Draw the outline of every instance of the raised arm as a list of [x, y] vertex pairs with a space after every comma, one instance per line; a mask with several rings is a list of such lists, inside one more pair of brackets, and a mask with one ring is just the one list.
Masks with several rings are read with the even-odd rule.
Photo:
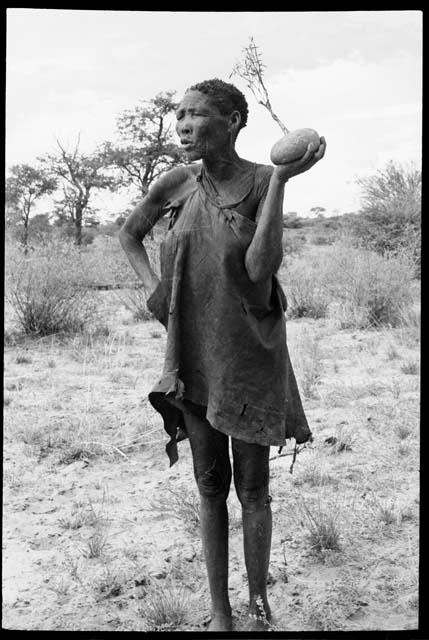
[[309, 169], [324, 156], [326, 143], [322, 136], [318, 149], [310, 144], [305, 154], [300, 160], [276, 166], [273, 171], [266, 196], [257, 215], [259, 221], [253, 239], [247, 250], [245, 258], [245, 267], [252, 282], [259, 282], [267, 279], [277, 272], [281, 264], [283, 256], [282, 238], [283, 230], [283, 204], [285, 184], [290, 178]]
[[163, 175], [150, 189], [147, 195], [141, 203], [137, 205], [125, 222], [119, 233], [119, 240], [132, 266], [142, 282], [147, 296], [151, 295], [159, 283], [158, 277], [150, 264], [146, 250], [142, 242], [146, 235], [153, 226], [164, 214], [163, 207], [186, 182], [191, 179], [192, 174], [189, 167], [177, 167]]

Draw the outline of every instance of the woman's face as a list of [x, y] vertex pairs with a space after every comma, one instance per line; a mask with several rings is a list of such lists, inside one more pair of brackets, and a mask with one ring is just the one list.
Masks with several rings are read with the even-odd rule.
[[210, 158], [223, 153], [231, 146], [232, 137], [231, 122], [231, 117], [222, 115], [217, 107], [213, 105], [209, 97], [198, 91], [187, 91], [176, 111], [176, 131], [189, 160], [193, 161], [201, 159]]

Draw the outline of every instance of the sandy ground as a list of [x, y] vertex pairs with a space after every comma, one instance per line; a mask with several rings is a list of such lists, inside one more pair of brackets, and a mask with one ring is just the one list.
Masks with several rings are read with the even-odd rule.
[[[209, 616], [209, 600], [198, 530], [198, 503], [187, 440], [179, 444], [179, 462], [170, 469], [164, 447], [167, 440], [160, 419], [147, 402], [146, 395], [161, 371], [165, 339], [163, 327], [155, 322], [134, 322], [113, 292], [104, 292], [107, 332], [94, 338], [28, 340], [5, 347], [3, 547], [3, 628], [33, 630], [203, 630]], [[280, 458], [273, 447], [271, 488], [274, 528], [268, 592], [277, 630], [416, 630], [418, 609], [419, 417], [418, 339], [405, 329], [374, 331], [337, 331], [329, 322], [304, 320], [288, 322], [289, 347], [316, 441], [298, 455], [293, 474], [289, 474], [292, 446], [287, 447]], [[246, 611], [247, 584], [244, 566], [239, 503], [232, 488], [230, 496], [230, 591], [236, 630], [240, 630]], [[336, 445], [329, 444], [328, 438], [336, 438]]]

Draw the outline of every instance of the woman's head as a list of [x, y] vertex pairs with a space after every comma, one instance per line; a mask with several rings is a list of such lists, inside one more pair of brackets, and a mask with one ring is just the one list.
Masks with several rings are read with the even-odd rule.
[[214, 154], [222, 154], [229, 148], [233, 148], [239, 131], [247, 124], [248, 109], [245, 97], [235, 86], [218, 79], [212, 79], [194, 85], [187, 90], [176, 111], [177, 122], [176, 129], [182, 144], [190, 160], [213, 157]]
[[214, 106], [219, 110], [222, 115], [228, 115], [234, 111], [239, 111], [241, 119], [240, 129], [246, 127], [248, 116], [248, 105], [244, 94], [240, 91], [232, 84], [223, 81], [215, 77], [214, 79], [206, 80], [192, 86], [186, 91], [198, 91], [206, 95]]

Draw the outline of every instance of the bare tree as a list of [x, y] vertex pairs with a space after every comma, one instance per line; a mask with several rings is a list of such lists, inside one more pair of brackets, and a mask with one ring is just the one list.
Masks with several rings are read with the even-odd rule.
[[117, 185], [117, 179], [106, 171], [105, 155], [103, 150], [98, 150], [88, 156], [79, 152], [80, 134], [73, 151], [67, 151], [58, 139], [57, 144], [60, 151], [56, 154], [48, 154], [40, 159], [49, 172], [60, 180], [63, 197], [56, 204], [56, 215], [70, 221], [75, 229], [75, 239], [77, 246], [82, 244], [82, 227], [85, 215], [93, 212], [90, 205], [90, 199], [94, 192], [106, 189], [113, 190]]
[[327, 211], [326, 210], [324, 207], [320, 206], [315, 206], [310, 209], [310, 212], [316, 217], [323, 217], [323, 213]]
[[135, 203], [145, 197], [151, 184], [164, 172], [178, 165], [186, 162], [183, 152], [179, 146], [175, 144], [171, 125], [168, 121], [168, 116], [175, 110], [177, 105], [173, 99], [174, 91], [167, 91], [156, 95], [156, 97], [148, 101], [144, 101], [139, 105], [130, 110], [126, 110], [120, 113], [117, 119], [117, 129], [119, 137], [119, 143], [105, 142], [103, 148], [107, 166], [114, 166], [120, 171], [119, 184], [124, 187], [133, 187], [136, 193]]

